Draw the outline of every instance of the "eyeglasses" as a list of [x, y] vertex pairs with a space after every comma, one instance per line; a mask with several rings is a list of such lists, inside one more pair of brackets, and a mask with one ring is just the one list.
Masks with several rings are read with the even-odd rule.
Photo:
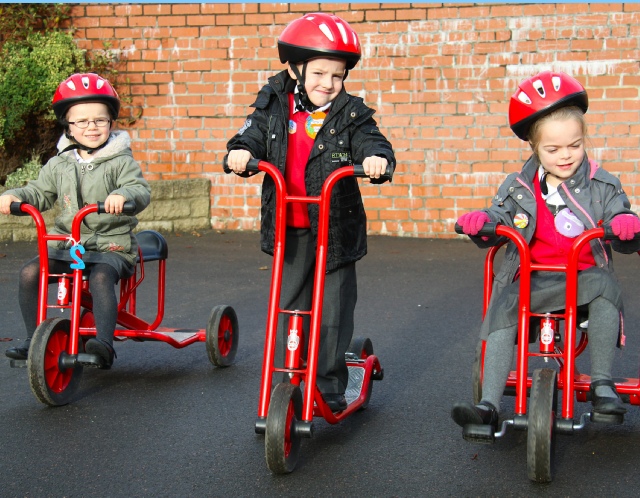
[[103, 118], [99, 118], [94, 120], [80, 120], [73, 122], [68, 123], [74, 125], [80, 129], [84, 129], [88, 128], [90, 123], [94, 123], [98, 127], [105, 127], [109, 125], [111, 121], [110, 119]]

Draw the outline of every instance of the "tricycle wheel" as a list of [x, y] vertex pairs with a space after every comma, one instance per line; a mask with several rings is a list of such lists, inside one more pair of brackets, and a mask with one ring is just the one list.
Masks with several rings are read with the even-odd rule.
[[527, 463], [528, 477], [533, 481], [541, 483], [551, 482], [553, 469], [555, 448], [555, 424], [557, 400], [557, 393], [556, 372], [551, 369], [538, 369], [533, 372], [529, 407], [527, 445]]
[[60, 364], [61, 355], [67, 352], [70, 336], [70, 320], [61, 318], [51, 318], [42, 322], [37, 328], [32, 339], [27, 364], [29, 381], [32, 392], [39, 401], [50, 406], [60, 406], [70, 403], [79, 385], [83, 370], [82, 364], [78, 364], [74, 367], [61, 369]]
[[478, 404], [482, 399], [483, 366], [483, 345], [484, 341], [480, 340], [476, 348], [475, 358], [472, 371], [473, 400], [474, 404]]
[[272, 393], [266, 422], [265, 443], [265, 456], [268, 468], [275, 474], [283, 474], [292, 472], [296, 466], [301, 440], [295, 429], [296, 422], [301, 419], [302, 409], [302, 396], [299, 386], [287, 383], [281, 383], [276, 385]]
[[[364, 359], [374, 354], [372, 343], [370, 339], [365, 337], [354, 337], [349, 346], [347, 352], [357, 356], [360, 359]], [[359, 409], [364, 410], [368, 405], [372, 393], [373, 379], [369, 378], [368, 387], [365, 400], [362, 404]]]
[[237, 350], [239, 335], [238, 320], [235, 311], [231, 306], [224, 305], [220, 305], [213, 308], [208, 321], [206, 332], [206, 347], [209, 359], [216, 367], [227, 367], [233, 364]]

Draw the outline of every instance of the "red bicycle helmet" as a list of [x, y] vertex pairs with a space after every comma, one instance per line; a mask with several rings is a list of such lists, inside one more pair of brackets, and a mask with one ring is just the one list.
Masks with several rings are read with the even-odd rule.
[[58, 87], [53, 97], [52, 106], [55, 114], [58, 120], [63, 121], [70, 106], [80, 103], [93, 102], [104, 103], [109, 109], [112, 119], [117, 119], [120, 108], [120, 101], [117, 93], [109, 81], [93, 73], [79, 73], [71, 76], [61, 83]]
[[562, 107], [577, 106], [586, 114], [588, 107], [588, 98], [586, 90], [576, 79], [562, 72], [543, 71], [537, 75], [525, 80], [519, 84], [518, 90], [511, 97], [509, 107], [509, 121], [512, 131], [522, 140], [528, 140], [528, 133], [531, 126], [536, 120]]
[[331, 57], [346, 60], [346, 70], [352, 69], [357, 63], [361, 56], [361, 48], [357, 33], [351, 28], [347, 22], [332, 14], [322, 13], [310, 13], [290, 23], [284, 30], [278, 40], [278, 46], [279, 56], [282, 63], [288, 62], [294, 64], [304, 62], [316, 57]]

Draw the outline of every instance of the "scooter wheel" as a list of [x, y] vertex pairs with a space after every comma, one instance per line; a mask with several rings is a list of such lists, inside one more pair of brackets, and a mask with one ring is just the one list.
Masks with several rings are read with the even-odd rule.
[[528, 478], [535, 482], [546, 483], [552, 482], [555, 447], [555, 424], [557, 401], [557, 395], [556, 372], [551, 369], [538, 369], [533, 372], [528, 416], [527, 453], [527, 460]]
[[268, 468], [275, 474], [284, 474], [292, 472], [296, 466], [301, 442], [301, 436], [297, 434], [295, 429], [296, 421], [301, 420], [302, 408], [302, 396], [299, 386], [287, 383], [279, 383], [274, 389], [272, 393], [266, 422], [265, 443], [265, 456]]
[[354, 337], [351, 341], [347, 350], [348, 353], [354, 354], [360, 359], [365, 359], [369, 356], [374, 354], [373, 346], [371, 340], [365, 337]]
[[72, 368], [60, 369], [60, 356], [67, 351], [70, 337], [70, 320], [60, 318], [51, 318], [42, 322], [35, 331], [31, 342], [27, 364], [29, 381], [32, 392], [39, 401], [50, 406], [60, 406], [68, 404], [72, 399], [79, 385], [83, 370], [80, 364]]
[[234, 310], [231, 306], [223, 305], [215, 306], [210, 315], [206, 331], [206, 347], [209, 359], [211, 363], [218, 367], [227, 367], [233, 364], [236, 355], [239, 337], [238, 319]]

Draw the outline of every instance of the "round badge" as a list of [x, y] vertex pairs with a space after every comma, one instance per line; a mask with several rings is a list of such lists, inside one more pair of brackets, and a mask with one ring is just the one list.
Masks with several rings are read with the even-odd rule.
[[307, 134], [310, 138], [315, 139], [316, 136], [323, 123], [327, 113], [321, 112], [315, 112], [309, 115], [305, 123], [305, 127]]
[[529, 222], [528, 217], [525, 213], [520, 213], [515, 215], [514, 220], [514, 225], [518, 228], [523, 229], [527, 227]]

